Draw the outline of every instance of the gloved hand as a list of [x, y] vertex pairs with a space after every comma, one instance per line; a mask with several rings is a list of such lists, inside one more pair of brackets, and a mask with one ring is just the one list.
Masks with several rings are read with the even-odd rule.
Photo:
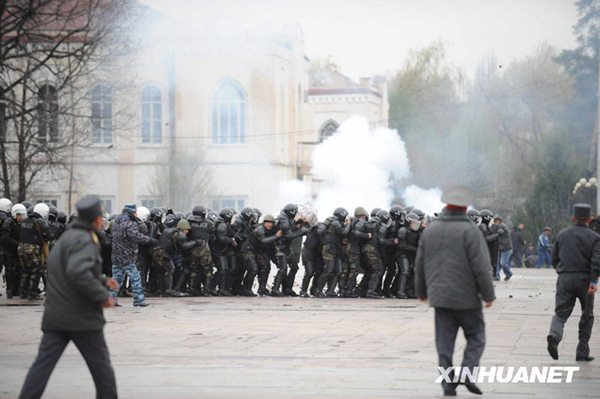
[[151, 244], [152, 246], [156, 246], [160, 243], [159, 242], [157, 239], [153, 238], [151, 238]]

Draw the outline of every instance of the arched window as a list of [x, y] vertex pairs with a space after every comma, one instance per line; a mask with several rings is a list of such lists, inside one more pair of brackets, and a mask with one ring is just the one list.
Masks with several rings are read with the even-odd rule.
[[58, 104], [57, 91], [55, 87], [51, 85], [44, 85], [39, 88], [37, 109], [38, 117], [38, 139], [42, 142], [58, 142]]
[[213, 143], [217, 144], [240, 143], [245, 143], [245, 104], [244, 97], [240, 88], [237, 84], [231, 81], [226, 81], [220, 85], [213, 97]]
[[144, 87], [142, 94], [142, 143], [162, 143], [162, 109], [161, 92], [159, 88], [153, 85]]
[[336, 132], [339, 127], [339, 125], [336, 121], [332, 120], [328, 120], [328, 121], [324, 123], [319, 131], [320, 141], [322, 141], [326, 138], [332, 135]]
[[105, 85], [97, 85], [92, 91], [92, 126], [93, 130], [92, 135], [92, 139], [93, 143], [112, 143], [112, 93], [111, 88]]

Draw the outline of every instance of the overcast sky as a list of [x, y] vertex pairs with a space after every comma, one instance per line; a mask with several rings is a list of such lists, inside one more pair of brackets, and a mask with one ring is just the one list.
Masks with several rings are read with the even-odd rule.
[[578, 21], [574, 1], [565, 0], [303, 0], [140, 0], [145, 4], [168, 15], [196, 22], [215, 20], [225, 14], [236, 20], [247, 29], [270, 26], [278, 30], [287, 20], [301, 23], [304, 33], [306, 55], [310, 58], [331, 56], [344, 73], [354, 78], [376, 74], [388, 74], [398, 69], [406, 58], [408, 50], [425, 46], [436, 40], [442, 39], [447, 45], [449, 59], [471, 76], [478, 62], [493, 51], [503, 66], [508, 66], [511, 60], [528, 55], [539, 43], [544, 41], [559, 48], [572, 48], [576, 45], [571, 27]]

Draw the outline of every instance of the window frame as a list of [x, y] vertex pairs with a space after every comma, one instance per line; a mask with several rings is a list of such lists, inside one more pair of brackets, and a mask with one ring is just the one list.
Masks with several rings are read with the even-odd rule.
[[[152, 82], [142, 85], [142, 89], [140, 93], [140, 112], [141, 127], [140, 143], [144, 146], [163, 146], [167, 143], [164, 139], [163, 124], [164, 108], [163, 89], [159, 84]], [[148, 99], [145, 98], [145, 91], [148, 89], [156, 89], [158, 92], [159, 101], [154, 98], [154, 93], [151, 91]], [[147, 137], [144, 133], [146, 121], [148, 122], [149, 130], [149, 134]], [[157, 125], [160, 129], [160, 136], [156, 135], [154, 130]], [[148, 118], [145, 118], [145, 106], [148, 106]], [[160, 118], [155, 118], [155, 114], [158, 109], [160, 113]]]
[[[248, 105], [247, 96], [241, 84], [232, 78], [226, 78], [219, 81], [212, 94], [210, 101], [210, 129], [211, 133], [210, 146], [246, 146], [248, 143]], [[228, 89], [232, 89], [237, 96], [236, 100], [219, 98], [222, 93]], [[232, 110], [235, 111], [237, 127], [235, 136], [231, 135]], [[226, 134], [222, 134], [222, 129], [226, 125], [227, 130]], [[227, 114], [227, 119], [221, 117], [224, 110]]]
[[239, 212], [245, 207], [248, 206], [249, 201], [249, 197], [246, 195], [228, 195], [224, 196], [212, 196], [209, 198], [212, 209], [218, 212], [222, 209], [230, 205], [223, 203], [226, 201], [234, 201], [235, 204], [234, 209]]
[[[37, 122], [38, 126], [37, 138], [40, 143], [58, 143], [59, 133], [59, 118], [58, 91], [54, 85], [50, 82], [41, 85], [38, 90], [37, 99]], [[50, 92], [48, 93], [42, 93], [42, 90], [47, 88]]]
[[[91, 99], [91, 112], [92, 134], [91, 138], [93, 144], [99, 145], [110, 144], [114, 144], [113, 126], [112, 126], [114, 112], [113, 91], [111, 86], [104, 83], [100, 83], [93, 87], [90, 95]], [[95, 104], [99, 104], [99, 116], [94, 115]], [[96, 99], [94, 98], [96, 89], [100, 89], [100, 98]], [[105, 115], [107, 106], [109, 107], [110, 115], [108, 116]], [[97, 130], [100, 138], [96, 139], [96, 132]], [[106, 91], [102, 91], [103, 88]]]

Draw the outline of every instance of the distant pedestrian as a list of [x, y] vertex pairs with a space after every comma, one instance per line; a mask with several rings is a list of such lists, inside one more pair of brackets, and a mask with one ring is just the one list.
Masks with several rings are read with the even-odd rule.
[[[467, 341], [461, 368], [468, 369], [472, 374], [478, 365], [485, 346], [485, 326], [482, 308], [482, 298], [488, 308], [495, 299], [489, 251], [485, 239], [477, 227], [466, 214], [467, 206], [472, 203], [473, 193], [466, 187], [462, 186], [446, 190], [442, 200], [448, 204], [441, 215], [427, 227], [420, 238], [415, 267], [415, 282], [416, 296], [422, 301], [435, 308], [435, 335], [440, 367], [447, 370], [453, 366], [452, 361], [458, 328], [462, 328]], [[445, 395], [454, 396], [458, 384], [444, 380], [442, 384]], [[482, 394], [472, 379], [467, 375], [464, 383], [468, 390], [474, 393]], [[451, 371], [449, 377], [453, 380], [455, 371]]]
[[538, 262], [535, 267], [538, 269], [542, 267], [542, 265], [546, 264], [546, 268], [551, 268], [551, 263], [550, 250], [552, 249], [552, 245], [549, 244], [548, 237], [551, 232], [551, 227], [544, 227], [542, 233], [539, 237], [537, 243], [538, 258]]
[[500, 270], [504, 271], [505, 277], [505, 281], [509, 281], [513, 274], [510, 268], [509, 260], [512, 253], [512, 246], [510, 233], [507, 226], [503, 222], [502, 218], [499, 216], [494, 217], [494, 223], [499, 227], [497, 231], [499, 235], [499, 244], [498, 263], [495, 276], [496, 280], [500, 280]]
[[593, 308], [594, 300], [594, 294], [597, 290], [597, 285], [600, 272], [600, 235], [588, 227], [590, 220], [591, 206], [587, 204], [575, 204], [573, 220], [575, 225], [558, 233], [552, 253], [552, 263], [558, 274], [555, 302], [555, 314], [552, 319], [549, 335], [547, 337], [548, 351], [553, 359], [558, 359], [558, 351], [557, 347], [563, 336], [564, 325], [571, 314], [575, 305], [576, 299], [581, 303], [581, 315], [579, 323], [579, 341], [576, 351], [576, 361], [590, 361], [594, 359], [590, 354], [589, 342], [594, 322]]
[[117, 288], [116, 281], [102, 275], [102, 262], [100, 254], [100, 242], [95, 232], [102, 227], [102, 207], [99, 197], [86, 197], [76, 204], [79, 217], [56, 243], [48, 258], [48, 283], [42, 325], [43, 336], [40, 345], [38, 355], [27, 376], [20, 395], [20, 399], [40, 398], [57, 363], [69, 342], [72, 341], [84, 358], [92, 375], [96, 389], [96, 398], [117, 398], [116, 382], [104, 336], [103, 329], [105, 322], [102, 309], [113, 306], [116, 302], [109, 294], [107, 287]]
[[525, 244], [525, 241], [523, 236], [524, 224], [521, 223], [511, 231], [511, 240], [513, 251], [509, 260], [509, 264], [514, 267], [520, 268], [523, 267], [523, 248]]

